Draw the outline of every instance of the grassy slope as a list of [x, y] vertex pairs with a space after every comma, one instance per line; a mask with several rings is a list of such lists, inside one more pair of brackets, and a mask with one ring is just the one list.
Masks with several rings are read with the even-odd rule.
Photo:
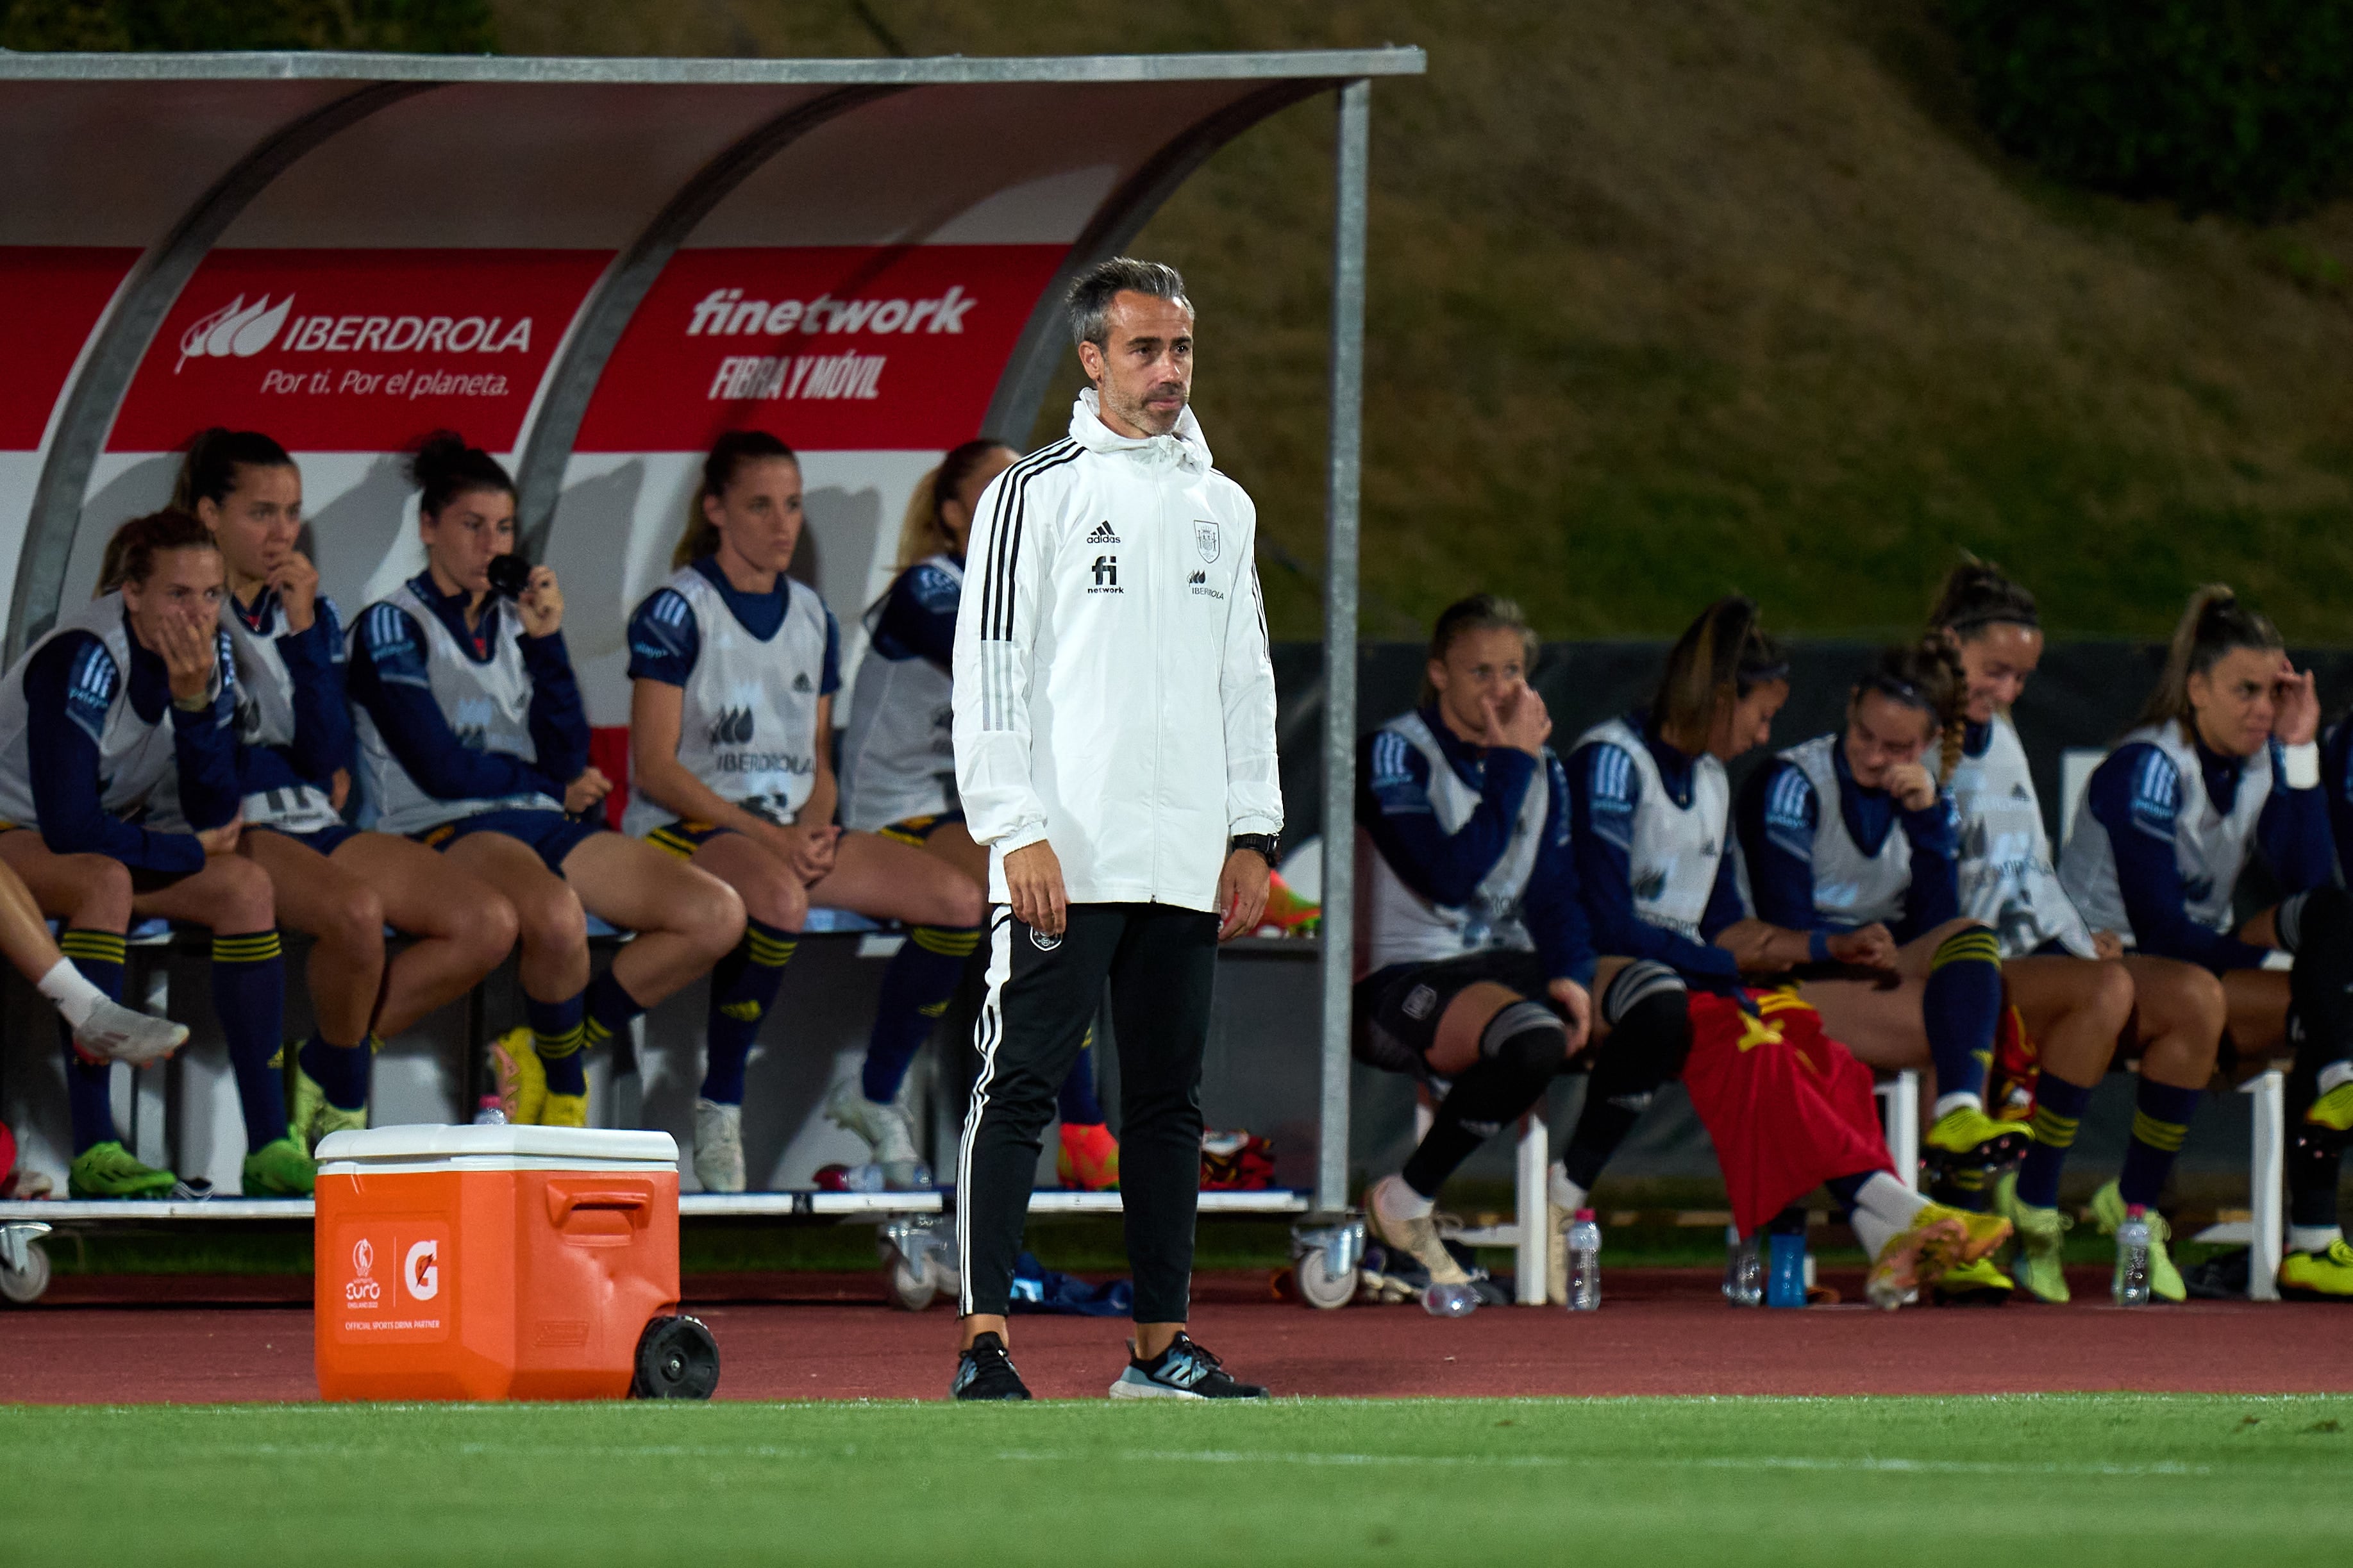
[[[1705, 598], [1736, 584], [1761, 595], [1784, 627], [1820, 632], [1909, 625], [1957, 545], [2000, 558], [2041, 588], [2062, 634], [2158, 635], [2194, 582], [2224, 576], [2272, 610], [2293, 638], [2345, 641], [2335, 590], [2353, 558], [2353, 307], [2338, 259], [2353, 257], [2353, 206], [2270, 234], [2050, 189], [1987, 149], [1925, 0], [1594, 0], [1464, 10], [1423, 0], [1331, 5], [1295, 0], [1135, 8], [872, 0], [867, 9], [913, 53], [1127, 50], [1413, 41], [1430, 49], [1430, 78], [1377, 89], [1366, 574], [1370, 633], [1396, 637], [1465, 590], [1510, 585], [1552, 637], [1669, 634]], [[1303, 561], [1320, 559], [1329, 105], [1296, 108], [1220, 155], [1155, 220], [1135, 247], [1184, 266], [1206, 314], [1200, 410], [1222, 464], [1255, 489], [1270, 535]], [[501, 38], [508, 49], [832, 54], [881, 52], [853, 7], [812, 0], [588, 0], [559, 9], [501, 0]], [[1277, 635], [1315, 633], [1314, 592], [1269, 565]]]
[[919, 1405], [0, 1409], [0, 1439], [16, 1495], [11, 1555], [25, 1562], [133, 1560], [242, 1563], [326, 1555], [337, 1563], [891, 1563], [1081, 1561], [1100, 1564], [1419, 1560], [1673, 1563], [1888, 1563], [1995, 1517], [2041, 1561], [2094, 1564], [2336, 1562], [2352, 1402], [2338, 1400], [2084, 1395], [1975, 1400], [1284, 1402], [1259, 1408], [1122, 1407], [1098, 1403], [983, 1408]]

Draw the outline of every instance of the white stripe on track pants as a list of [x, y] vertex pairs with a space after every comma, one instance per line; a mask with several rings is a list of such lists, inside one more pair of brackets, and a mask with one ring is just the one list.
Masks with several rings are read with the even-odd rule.
[[987, 993], [975, 1031], [980, 1063], [966, 1119], [955, 1191], [962, 1313], [1006, 1314], [1045, 1126], [1054, 1116], [1057, 1092], [1080, 1052], [1108, 981], [1120, 1069], [1121, 1173], [1125, 1237], [1135, 1289], [1134, 1317], [1137, 1322], [1181, 1322], [1187, 1315], [1200, 1165], [1199, 1079], [1208, 1028], [1217, 947], [1215, 915], [1152, 903], [1071, 905], [1060, 940], [1037, 933], [1001, 905], [991, 910]]

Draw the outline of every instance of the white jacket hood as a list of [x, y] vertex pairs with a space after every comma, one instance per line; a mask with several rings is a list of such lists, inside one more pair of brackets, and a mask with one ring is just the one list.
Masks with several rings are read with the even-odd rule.
[[1092, 452], [1109, 455], [1132, 454], [1150, 470], [1180, 468], [1191, 472], [1205, 473], [1213, 466], [1213, 458], [1198, 419], [1189, 405], [1182, 411], [1175, 427], [1168, 435], [1145, 437], [1124, 437], [1110, 428], [1101, 417], [1099, 394], [1092, 387], [1082, 390], [1073, 403], [1069, 437]]
[[1230, 835], [1279, 833], [1282, 817], [1275, 742], [1275, 696], [1254, 553], [1256, 510], [1239, 484], [1211, 468], [1209, 449], [1189, 409], [1166, 436], [1124, 438], [1103, 424], [1092, 390], [1076, 399], [1067, 437], [1021, 458], [979, 497], [954, 648], [953, 733], [959, 798], [974, 839], [991, 849], [991, 900], [1004, 903], [1003, 855], [1042, 839], [1052, 844], [1073, 902], [1152, 902], [1210, 911]]

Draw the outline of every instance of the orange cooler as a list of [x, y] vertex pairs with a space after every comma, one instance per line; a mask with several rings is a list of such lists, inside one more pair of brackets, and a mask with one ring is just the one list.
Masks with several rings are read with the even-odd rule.
[[630, 1393], [641, 1339], [652, 1319], [676, 1311], [680, 1292], [677, 1148], [666, 1132], [516, 1126], [404, 1125], [332, 1134], [319, 1144], [315, 1237], [316, 1370], [325, 1400], [541, 1400], [619, 1398]]

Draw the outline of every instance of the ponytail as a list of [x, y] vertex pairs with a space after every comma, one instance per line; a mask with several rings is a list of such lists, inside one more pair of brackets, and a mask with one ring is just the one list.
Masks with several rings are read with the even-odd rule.
[[2281, 636], [2267, 618], [2240, 604], [2230, 586], [2211, 583], [2193, 592], [2171, 638], [2164, 668], [2136, 724], [2145, 727], [2190, 721], [2193, 713], [2186, 684], [2191, 676], [2206, 674], [2232, 652], [2243, 648], [2274, 651], [2284, 647]]
[[1973, 641], [1994, 624], [2010, 624], [2035, 630], [2041, 629], [2035, 595], [2006, 575], [1999, 566], [1965, 553], [1962, 561], [1948, 574], [1930, 612], [1928, 623], [1931, 631], [1950, 632], [1958, 641]]
[[725, 495], [744, 463], [773, 458], [799, 462], [793, 449], [775, 435], [754, 429], [727, 431], [715, 441], [703, 464], [701, 486], [689, 503], [685, 526], [672, 557], [673, 569], [686, 567], [695, 560], [715, 554], [721, 542], [719, 530], [709, 519], [703, 504], [706, 500]]
[[939, 465], [917, 481], [902, 521], [894, 571], [902, 572], [934, 554], [953, 552], [955, 543], [943, 517], [944, 505], [953, 500], [990, 453], [1008, 449], [1003, 442], [982, 438], [964, 442], [945, 454]]
[[195, 515], [199, 500], [222, 504], [237, 488], [242, 468], [295, 468], [294, 460], [280, 443], [268, 435], [254, 431], [233, 431], [217, 425], [195, 434], [185, 445], [170, 502], [171, 508]]
[[420, 438], [409, 450], [408, 475], [420, 492], [419, 504], [421, 517], [435, 521], [458, 496], [480, 489], [514, 495], [515, 485], [507, 469], [485, 450], [470, 446], [461, 435], [443, 428]]
[[1725, 703], [1740, 701], [1760, 685], [1788, 679], [1788, 660], [1779, 642], [1763, 630], [1758, 605], [1744, 595], [1733, 595], [1717, 600], [1687, 627], [1672, 650], [1650, 710], [1651, 733], [1683, 750], [1704, 750], [1717, 712]]
[[1874, 691], [1905, 707], [1928, 715], [1936, 725], [1940, 744], [1937, 775], [1939, 784], [1948, 782], [1963, 755], [1967, 721], [1967, 683], [1964, 668], [1952, 645], [1934, 632], [1915, 644], [1883, 648], [1854, 687], [1852, 701], [1858, 703], [1862, 696]]

